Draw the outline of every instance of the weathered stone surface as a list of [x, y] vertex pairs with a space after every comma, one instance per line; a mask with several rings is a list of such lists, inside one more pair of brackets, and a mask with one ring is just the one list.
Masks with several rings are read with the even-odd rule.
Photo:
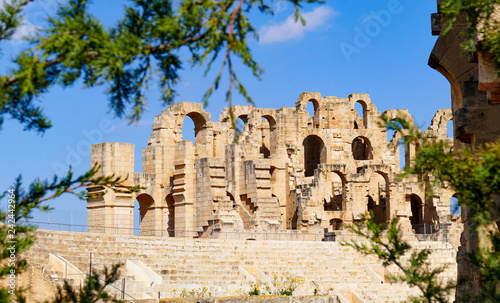
[[166, 302], [201, 303], [256, 303], [260, 302], [273, 303], [337, 303], [342, 302], [335, 296], [299, 296], [295, 297], [279, 296], [255, 296], [251, 297], [245, 296], [247, 297], [234, 297], [198, 299], [169, 299], [161, 300], [160, 303]]
[[[400, 146], [389, 147], [386, 128], [380, 126], [380, 114], [367, 94], [351, 94], [348, 98], [322, 97], [319, 93], [303, 92], [294, 106], [277, 109], [236, 106], [221, 113], [218, 122], [210, 121], [210, 114], [203, 110], [201, 104], [184, 102], [172, 105], [155, 118], [152, 135], [143, 151], [143, 173], [134, 173], [133, 145], [125, 143], [103, 143], [94, 145], [92, 151], [92, 163], [101, 165], [101, 173], [127, 177], [129, 182], [145, 188], [138, 193], [128, 194], [119, 188], [108, 189], [103, 197], [88, 201], [90, 231], [132, 234], [134, 199], [139, 200], [142, 235], [159, 235], [201, 237], [239, 237], [236, 232], [262, 232], [255, 238], [264, 237], [263, 232], [293, 230], [299, 233], [329, 233], [342, 228], [343, 224], [350, 224], [370, 209], [380, 223], [399, 217], [405, 234], [439, 232], [445, 223], [450, 230], [459, 230], [449, 214], [449, 202], [454, 193], [450, 188], [434, 188], [435, 196], [425, 201], [425, 187], [413, 176], [397, 179], [400, 172]], [[451, 118], [451, 110], [438, 110], [425, 134], [447, 141], [446, 124]], [[183, 120], [187, 116], [194, 121], [196, 138], [193, 143], [182, 139]], [[389, 110], [384, 113], [392, 120], [403, 119], [414, 122], [407, 110]], [[231, 114], [245, 122], [236, 144]], [[406, 164], [414, 161], [418, 146], [411, 144], [404, 151]], [[313, 104], [314, 112], [311, 116], [305, 109], [309, 102]], [[396, 143], [404, 136], [398, 133], [389, 141]], [[103, 188], [89, 187], [89, 191], [102, 192]], [[358, 113], [355, 108], [358, 102], [363, 110]], [[451, 238], [458, 244], [457, 232]], [[234, 232], [226, 235], [218, 232]]]
[[[395, 266], [384, 269], [377, 258], [361, 254], [336, 242], [308, 241], [255, 241], [216, 239], [199, 239], [94, 233], [84, 233], [37, 230], [35, 235], [38, 244], [22, 255], [31, 266], [41, 269], [58, 283], [65, 277], [64, 267], [50, 265], [50, 251], [68, 262], [69, 266], [87, 274], [91, 265], [93, 271], [101, 272], [113, 264], [123, 263], [120, 278], [109, 291], [120, 298], [125, 277], [125, 292], [136, 299], [177, 298], [187, 299], [196, 296], [223, 298], [229, 296], [246, 296], [256, 284], [263, 290], [265, 282], [272, 284], [273, 276], [294, 278], [302, 280], [293, 295], [311, 295], [315, 293], [340, 298], [342, 302], [357, 302], [376, 303], [399, 302], [419, 293], [419, 289], [391, 281], [391, 277], [399, 271]], [[432, 252], [429, 257], [431, 269], [444, 266], [444, 271], [438, 275], [441, 282], [455, 281], [457, 272], [455, 257], [455, 250], [451, 244], [438, 241], [413, 241], [409, 243], [415, 250], [428, 249]], [[68, 275], [71, 284], [78, 288], [86, 275]], [[407, 264], [409, 255], [400, 260]], [[139, 266], [128, 268], [131, 262]]]
[[[467, 26], [467, 17], [464, 12], [458, 18], [452, 29], [446, 34], [439, 32], [439, 36], [429, 58], [429, 65], [444, 75], [451, 85], [451, 101], [454, 126], [454, 144], [456, 149], [469, 149], [473, 151], [484, 144], [497, 141], [500, 137], [500, 99], [500, 81], [496, 75], [497, 68], [489, 53], [480, 46], [484, 38], [481, 33], [474, 38], [478, 43], [477, 51], [471, 53], [463, 54], [461, 44], [466, 38]], [[465, 256], [479, 249], [478, 242], [489, 243], [487, 237], [480, 238], [478, 234], [471, 232], [466, 214], [467, 210], [462, 206], [462, 219], [464, 223], [464, 232], [461, 238], [461, 246], [457, 257], [459, 265], [459, 279], [466, 281], [463, 285], [462, 290], [458, 292], [457, 301], [463, 301], [459, 293], [477, 294], [480, 287], [480, 274], [471, 269]], [[432, 18], [432, 24], [433, 32], [443, 20]], [[490, 227], [498, 231], [498, 226], [493, 222]], [[496, 11], [494, 18], [500, 21], [500, 15]], [[498, 220], [498, 214], [492, 215], [493, 221]], [[438, 7], [443, 1], [437, 0]], [[500, 203], [498, 196], [495, 202]]]

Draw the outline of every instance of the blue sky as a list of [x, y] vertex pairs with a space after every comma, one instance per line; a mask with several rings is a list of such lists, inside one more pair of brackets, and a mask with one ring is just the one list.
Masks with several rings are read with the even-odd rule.
[[[346, 97], [352, 93], [368, 93], [380, 112], [390, 109], [407, 109], [421, 126], [427, 127], [437, 109], [451, 107], [449, 84], [445, 78], [426, 64], [436, 38], [431, 35], [430, 14], [437, 11], [436, 1], [386, 0], [337, 0], [318, 5], [304, 5], [303, 12], [308, 24], [304, 27], [295, 24], [291, 18], [294, 8], [281, 1], [274, 1], [276, 12], [275, 16], [252, 15], [252, 19], [260, 35], [260, 41], [250, 41], [252, 53], [265, 70], [261, 81], [254, 78], [249, 71], [237, 64], [238, 72], [257, 107], [293, 107], [300, 93], [304, 91], [320, 92], [324, 96]], [[127, 126], [127, 121], [118, 119], [108, 112], [108, 102], [103, 87], [84, 89], [81, 84], [64, 89], [56, 87], [39, 99], [54, 126], [43, 135], [23, 130], [17, 121], [6, 120], [0, 133], [2, 145], [0, 189], [7, 189], [20, 173], [26, 183], [38, 177], [45, 179], [64, 172], [70, 164], [76, 173], [82, 173], [90, 168], [90, 143], [109, 142], [127, 142], [135, 144], [136, 172], [141, 172], [141, 149], [146, 146], [151, 132], [152, 119], [164, 109], [159, 100], [158, 88], [153, 86], [148, 94], [148, 110], [137, 125]], [[203, 95], [214, 79], [213, 72], [204, 78], [203, 69], [186, 66], [181, 74], [183, 80], [177, 87], [178, 94], [177, 101], [200, 102]], [[86, 223], [86, 203], [68, 195], [49, 203], [56, 209], [50, 216], [50, 221]], [[31, 32], [41, 25], [46, 15], [54, 13], [55, 1], [41, 1], [32, 5], [27, 12], [27, 23], [18, 34], [18, 38]], [[111, 0], [98, 0], [92, 7], [92, 11], [108, 26], [121, 16], [125, 1]], [[220, 112], [226, 105], [224, 96], [227, 82], [223, 82], [220, 89], [212, 97], [206, 110], [212, 113], [212, 120], [217, 120]], [[3, 73], [11, 66], [9, 60], [24, 44], [16, 40], [2, 44], [1, 69]], [[241, 96], [235, 95], [233, 104], [246, 104]], [[41, 220], [47, 220], [46, 214], [37, 216]], [[71, 219], [70, 210], [75, 211]]]

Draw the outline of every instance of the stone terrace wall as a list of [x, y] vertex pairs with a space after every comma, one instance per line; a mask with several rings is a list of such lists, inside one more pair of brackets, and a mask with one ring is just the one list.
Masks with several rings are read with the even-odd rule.
[[[397, 272], [393, 267], [385, 272], [378, 260], [359, 254], [337, 242], [244, 241], [213, 239], [191, 239], [160, 237], [142, 237], [93, 233], [60, 232], [39, 230], [36, 235], [37, 243], [70, 262], [71, 274], [88, 272], [91, 252], [93, 269], [100, 270], [115, 263], [126, 264], [122, 273], [127, 280], [125, 290], [137, 298], [157, 298], [159, 292], [161, 298], [176, 297], [184, 289], [188, 291], [204, 287], [217, 296], [236, 295], [248, 292], [251, 283], [270, 283], [274, 274], [281, 276], [288, 272], [290, 276], [304, 280], [303, 287], [299, 287], [297, 295], [313, 295], [313, 281], [317, 284], [320, 292], [326, 292], [330, 290], [330, 294], [338, 296], [345, 302], [400, 302], [409, 295], [418, 293], [417, 289], [410, 289], [406, 286], [389, 282], [384, 276], [392, 271]], [[441, 276], [442, 281], [454, 281], [456, 276], [455, 250], [450, 244], [439, 242], [413, 242], [415, 249], [432, 249], [431, 261], [433, 266], [448, 266]], [[26, 255], [30, 264], [40, 268], [54, 277], [64, 277], [64, 266], [49, 259], [49, 254], [35, 244]], [[72, 275], [75, 284], [78, 285], [78, 275]], [[120, 281], [116, 286], [121, 289]]]

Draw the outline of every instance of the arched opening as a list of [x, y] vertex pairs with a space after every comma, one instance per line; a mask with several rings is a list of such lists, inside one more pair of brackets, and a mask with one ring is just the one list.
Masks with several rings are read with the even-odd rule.
[[196, 138], [195, 131], [195, 125], [192, 119], [190, 118], [186, 115], [184, 118], [182, 126], [182, 140], [190, 141], [193, 143], [194, 143]]
[[164, 218], [166, 218], [167, 224], [164, 224], [164, 228], [166, 228], [168, 236], [171, 237], [175, 237], [175, 202], [172, 194], [170, 194], [166, 197], [167, 213]]
[[387, 142], [390, 142], [395, 139], [397, 134], [398, 134], [394, 128], [399, 129], [403, 129], [403, 128], [402, 124], [398, 121], [394, 119], [390, 121], [386, 127], [387, 129]]
[[355, 138], [352, 142], [351, 149], [353, 156], [354, 160], [372, 160], [373, 158], [371, 142], [365, 137], [360, 136]]
[[139, 218], [138, 223], [140, 230], [140, 236], [151, 235], [155, 235], [155, 228], [154, 205], [154, 199], [150, 195], [146, 194], [140, 194], [136, 199], [139, 207], [138, 210]]
[[315, 99], [309, 99], [306, 105], [306, 110], [309, 114], [310, 117], [314, 117], [319, 107], [319, 102]]
[[268, 158], [270, 157], [271, 137], [271, 127], [270, 123], [268, 119], [264, 117], [261, 117], [261, 144], [259, 152], [263, 155], [263, 157], [267, 159]]
[[230, 193], [226, 191], [226, 196], [229, 197], [230, 202], [232, 206], [232, 209], [237, 211], [237, 205], [233, 195]]
[[238, 116], [238, 119], [241, 120], [244, 125], [246, 125], [246, 124], [248, 121], [248, 115], [245, 114], [243, 115]]
[[454, 129], [453, 120], [451, 119], [447, 122], [446, 126], [447, 134], [447, 138], [454, 138]]
[[342, 211], [345, 207], [345, 191], [346, 193], [345, 186], [345, 178], [340, 172], [335, 172], [331, 174], [332, 180], [332, 191], [329, 197], [324, 198], [323, 205], [324, 211]]
[[[139, 203], [136, 199], [134, 202], [134, 207], [132, 211], [131, 209], [131, 215], [133, 218], [133, 233], [131, 233], [135, 236], [139, 236], [141, 235], [140, 230], [140, 215], [139, 211], [137, 211], [140, 207]], [[115, 219], [117, 223], [115, 225], [116, 227], [120, 227], [118, 215], [116, 215]], [[122, 232], [119, 228], [119, 232], [121, 233]]]
[[306, 177], [312, 176], [314, 175], [314, 171], [321, 162], [326, 162], [325, 147], [323, 141], [320, 137], [314, 135], [310, 135], [304, 139], [303, 143], [304, 149], [304, 163], [305, 167], [304, 168]]
[[[184, 118], [182, 128], [182, 132], [183, 140], [190, 140], [195, 143], [204, 143], [203, 132], [204, 134], [206, 124], [206, 120], [204, 116], [197, 112], [189, 112]], [[193, 131], [190, 130], [194, 130], [194, 136]]]
[[375, 222], [379, 224], [386, 223], [390, 218], [390, 206], [388, 192], [388, 184], [387, 180], [385, 176], [379, 172], [374, 172], [370, 177], [368, 190], [367, 201], [367, 207], [368, 211], [372, 211], [375, 216]]
[[410, 221], [412, 225], [412, 227], [418, 235], [423, 229], [423, 212], [424, 206], [421, 199], [418, 195], [414, 194], [410, 194], [410, 200], [411, 214]]
[[399, 162], [399, 168], [402, 170], [409, 166], [416, 157], [418, 146], [415, 142], [406, 142], [406, 137], [402, 134], [400, 130], [404, 129], [402, 123], [396, 119], [392, 119], [387, 126], [387, 141], [393, 143], [396, 151], [397, 148], [397, 154]]
[[461, 207], [459, 204], [459, 200], [457, 196], [455, 195], [451, 197], [450, 202], [450, 214], [453, 215], [460, 215], [461, 213]]
[[317, 128], [319, 127], [319, 122], [317, 114], [316, 116], [317, 111], [319, 108], [319, 102], [315, 99], [310, 99], [307, 103], [305, 110], [309, 113], [308, 127], [312, 127]]
[[384, 205], [380, 204], [382, 203], [378, 203], [371, 197], [373, 196], [368, 195], [367, 198], [367, 209], [369, 212], [373, 212], [375, 220], [375, 223], [379, 224], [383, 224], [386, 222]]
[[241, 132], [248, 131], [247, 127], [248, 119], [248, 115], [244, 114], [243, 115], [239, 115], [235, 122], [235, 125], [238, 132]]
[[329, 222], [332, 229], [333, 230], [342, 230], [343, 221], [341, 219], [335, 218], [333, 219], [331, 219], [330, 222]]
[[399, 166], [401, 170], [404, 170], [410, 163], [410, 149], [411, 147], [409, 143], [405, 143], [405, 138], [403, 138], [398, 142], [399, 160], [400, 165]]
[[364, 129], [365, 128], [367, 127], [367, 106], [365, 102], [360, 100], [355, 103], [354, 110], [355, 110], [354, 125], [359, 127], [359, 125], [362, 125]]

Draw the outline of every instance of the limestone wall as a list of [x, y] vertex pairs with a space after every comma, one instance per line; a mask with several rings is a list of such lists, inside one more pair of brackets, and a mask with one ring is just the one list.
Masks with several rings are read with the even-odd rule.
[[[439, 11], [439, 7], [443, 1], [437, 0], [437, 13], [432, 14], [432, 34], [438, 36], [429, 58], [429, 65], [441, 73], [450, 83], [451, 99], [454, 133], [454, 145], [457, 150], [462, 149], [474, 150], [488, 143], [498, 141], [500, 137], [500, 82], [497, 75], [497, 65], [492, 56], [482, 45], [484, 37], [480, 30], [481, 22], [473, 32], [478, 33], [474, 38], [478, 43], [475, 51], [464, 53], [461, 45], [466, 37], [465, 33], [470, 30], [468, 26], [468, 16], [464, 13], [460, 14], [451, 28], [446, 34], [443, 30], [444, 22]], [[467, 255], [482, 249], [479, 244], [483, 242], [486, 248], [490, 246], [488, 237], [482, 237], [480, 232], [473, 231], [474, 222], [470, 222], [468, 218], [473, 218], [471, 214], [467, 215], [467, 208], [462, 206], [464, 232], [461, 238], [461, 246], [458, 254], [459, 270], [459, 278], [467, 282], [462, 284], [461, 289], [462, 294], [478, 294], [482, 278], [480, 273], [469, 264]], [[499, 214], [493, 214], [491, 223], [485, 230], [498, 230], [498, 226], [495, 222]], [[493, 195], [496, 204], [500, 203], [499, 195]], [[498, 10], [492, 17], [499, 21]], [[463, 300], [459, 293], [457, 301]]]
[[[116, 234], [64, 232], [37, 230], [36, 235], [37, 244], [24, 254], [30, 265], [43, 269], [45, 273], [60, 281], [65, 275], [62, 266], [51, 266], [49, 254], [41, 246], [68, 261], [71, 268], [79, 269], [81, 274], [88, 273], [90, 267], [98, 271], [117, 263], [123, 264], [121, 278], [114, 286], [121, 290], [122, 277], [126, 279], [126, 292], [136, 298], [179, 298], [183, 290], [195, 293], [204, 287], [215, 297], [247, 295], [253, 283], [260, 286], [265, 282], [272, 285], [273, 275], [280, 277], [287, 276], [300, 279], [302, 285], [297, 288], [295, 295], [313, 295], [315, 287], [320, 294], [328, 294], [342, 298], [342, 302], [401, 302], [411, 295], [418, 294], [419, 290], [400, 284], [390, 282], [390, 276], [398, 272], [394, 267], [384, 271], [380, 261], [373, 257], [357, 253], [351, 248], [342, 246], [337, 242], [267, 241], [173, 238], [146, 236], [133, 236]], [[445, 270], [440, 276], [440, 282], [455, 281], [456, 273], [455, 250], [449, 243], [417, 241], [409, 243], [416, 249], [429, 249], [433, 252], [430, 256], [431, 267], [445, 266]], [[85, 275], [68, 275], [74, 285], [78, 286]], [[129, 269], [131, 263], [136, 265]]]
[[[367, 94], [352, 94], [347, 98], [323, 97], [318, 93], [304, 92], [294, 106], [277, 109], [236, 106], [221, 113], [217, 122], [210, 120], [211, 115], [203, 110], [201, 104], [184, 102], [172, 105], [155, 118], [148, 146], [143, 149], [143, 173], [133, 173], [133, 145], [124, 143], [104, 143], [93, 145], [91, 162], [101, 164], [102, 174], [128, 175], [133, 184], [145, 187], [140, 193], [127, 193], [119, 188], [103, 188], [89, 187], [90, 191], [107, 193], [102, 197], [88, 200], [89, 225], [131, 228], [135, 200], [140, 203], [141, 235], [161, 235], [167, 233], [172, 236], [213, 237], [216, 231], [280, 231], [292, 229], [302, 232], [339, 229], [344, 224], [350, 224], [369, 210], [375, 213], [378, 221], [382, 223], [398, 217], [406, 233], [426, 233], [430, 230], [436, 231], [444, 224], [451, 224], [449, 202], [454, 193], [448, 188], [435, 188], [435, 196], [426, 200], [424, 187], [411, 175], [400, 180], [396, 177], [400, 172], [400, 151], [405, 153], [405, 163], [413, 162], [419, 146], [409, 145], [402, 151], [398, 145], [388, 147], [387, 130], [379, 124], [381, 115]], [[451, 118], [451, 110], [438, 110], [426, 134], [440, 139], [451, 140], [446, 138], [446, 124]], [[183, 123], [186, 116], [194, 121], [195, 141], [183, 141], [182, 134]], [[407, 110], [389, 110], [384, 113], [392, 120], [404, 119], [414, 123]], [[231, 117], [243, 123], [237, 143]], [[109, 228], [95, 227], [91, 231], [110, 232]], [[389, 140], [398, 142], [402, 135], [398, 134]], [[306, 109], [309, 102], [315, 111], [310, 113]], [[354, 107], [360, 103], [362, 110], [358, 113]], [[130, 228], [119, 232], [131, 234]]]

